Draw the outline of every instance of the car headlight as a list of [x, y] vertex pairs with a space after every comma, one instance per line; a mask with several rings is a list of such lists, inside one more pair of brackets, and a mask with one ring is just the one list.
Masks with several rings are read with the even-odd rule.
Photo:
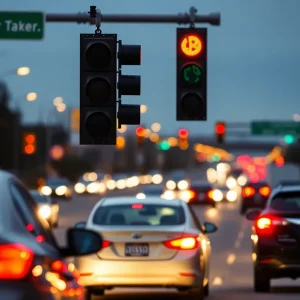
[[44, 205], [40, 207], [39, 206], [38, 212], [39, 216], [44, 219], [48, 219], [51, 215], [51, 209], [48, 205]]
[[177, 186], [179, 190], [187, 190], [189, 186], [188, 182], [186, 180], [182, 180], [178, 182]]
[[43, 186], [41, 189], [41, 193], [47, 196], [51, 195], [52, 191], [52, 189], [51, 188], [47, 186]]
[[68, 190], [66, 186], [58, 186], [60, 187], [56, 188], [55, 193], [59, 196], [61, 196], [67, 193], [67, 189]]
[[228, 191], [226, 195], [227, 200], [231, 202], [233, 202], [237, 200], [237, 193], [234, 191]]
[[174, 181], [170, 180], [168, 182], [167, 180], [166, 187], [168, 190], [175, 190], [176, 186], [176, 183]]
[[76, 193], [80, 194], [84, 193], [86, 189], [84, 184], [82, 183], [77, 183], [74, 187]]

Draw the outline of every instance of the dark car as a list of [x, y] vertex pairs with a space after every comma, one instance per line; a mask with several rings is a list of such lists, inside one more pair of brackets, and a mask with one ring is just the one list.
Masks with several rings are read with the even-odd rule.
[[241, 195], [241, 206], [240, 211], [242, 215], [245, 214], [246, 211], [251, 208], [259, 208], [263, 209], [265, 206], [269, 196], [270, 196], [271, 192], [271, 188], [269, 184], [265, 181], [261, 181], [257, 183], [248, 183], [242, 188]]
[[59, 211], [59, 205], [57, 201], [49, 196], [46, 196], [36, 190], [31, 190], [30, 193], [37, 205], [38, 210], [37, 212], [39, 216], [47, 221], [51, 227], [58, 227]]
[[69, 180], [65, 178], [50, 178], [46, 180], [45, 184], [41, 189], [41, 191], [44, 195], [54, 197], [60, 198], [71, 199], [72, 197], [73, 186]]
[[150, 186], [146, 187], [142, 189], [142, 193], [146, 195], [147, 196], [159, 196], [159, 198], [162, 194], [163, 196], [164, 190], [164, 189], [160, 187], [154, 186]]
[[287, 186], [275, 188], [270, 197], [264, 210], [254, 210], [246, 214], [247, 219], [254, 221], [252, 236], [252, 241], [253, 253], [255, 257], [254, 264], [254, 288], [256, 292], [270, 292], [270, 279], [287, 278], [295, 279], [300, 278], [300, 185], [298, 186]]
[[67, 232], [67, 245], [65, 249], [58, 246], [48, 223], [39, 217], [36, 212], [37, 206], [29, 192], [17, 178], [11, 174], [0, 170], [1, 203], [0, 226], [0, 299], [11, 300], [15, 299], [22, 300], [32, 299], [63, 300], [83, 300], [85, 292], [82, 286], [79, 285], [77, 272], [72, 264], [66, 262], [66, 257], [97, 253], [102, 248], [102, 239], [100, 235], [92, 231], [78, 228], [70, 228]]
[[191, 184], [189, 191], [191, 194], [190, 199], [188, 203], [191, 204], [206, 205], [210, 205], [214, 207], [216, 206], [216, 202], [214, 200], [213, 195], [214, 189], [212, 185], [208, 183], [205, 182], [201, 183]]

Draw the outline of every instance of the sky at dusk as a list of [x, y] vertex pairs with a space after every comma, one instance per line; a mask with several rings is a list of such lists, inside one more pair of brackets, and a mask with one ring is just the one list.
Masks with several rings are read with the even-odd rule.
[[[221, 27], [209, 26], [208, 63], [208, 122], [176, 122], [175, 108], [176, 100], [176, 71], [176, 24], [102, 24], [103, 33], [117, 33], [119, 38], [126, 44], [142, 44], [142, 66], [124, 68], [124, 74], [140, 74], [142, 78], [142, 96], [124, 97], [123, 102], [129, 104], [144, 104], [148, 106], [148, 112], [142, 115], [143, 124], [150, 125], [155, 122], [161, 123], [163, 133], [174, 134], [179, 127], [186, 127], [194, 134], [211, 134], [216, 120], [249, 122], [254, 119], [292, 120], [292, 115], [300, 112], [300, 86], [299, 82], [300, 58], [300, 20], [299, 16], [300, 0], [254, 0], [248, 1], [234, 0], [186, 1], [172, 0], [105, 0], [93, 2], [76, 0], [13, 0], [1, 0], [0, 10], [23, 10], [42, 11], [52, 13], [69, 13], [85, 12], [89, 10], [89, 5], [101, 4], [102, 13], [142, 13], [175, 14], [188, 11], [190, 6], [196, 6], [200, 13], [220, 12], [222, 16]], [[93, 33], [95, 28], [88, 25], [47, 23], [44, 41], [0, 41], [1, 79], [6, 81], [11, 91], [13, 104], [20, 106], [24, 113], [24, 122], [35, 122], [45, 118], [50, 121], [53, 117], [53, 97], [62, 96], [68, 107], [79, 107], [79, 33]], [[4, 73], [20, 66], [29, 66], [32, 71], [29, 77], [4, 76]], [[30, 103], [25, 101], [25, 95], [29, 92], [35, 92], [39, 95], [37, 101]]]

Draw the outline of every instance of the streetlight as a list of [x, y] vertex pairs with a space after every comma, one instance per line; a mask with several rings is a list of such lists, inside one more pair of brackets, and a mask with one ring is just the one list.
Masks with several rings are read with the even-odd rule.
[[19, 67], [16, 71], [17, 75], [21, 76], [25, 76], [29, 75], [31, 70], [30, 69], [29, 67]]
[[143, 114], [147, 112], [147, 106], [146, 105], [142, 105], [141, 104], [140, 109], [141, 114]]
[[151, 129], [153, 132], [157, 132], [156, 133], [160, 131], [161, 127], [162, 126], [158, 123], [154, 123], [151, 125]]
[[122, 127], [117, 129], [119, 133], [125, 133], [127, 129], [127, 126], [126, 125], [122, 125], [120, 126]]
[[300, 122], [300, 114], [294, 114], [293, 116], [293, 120], [296, 122]]
[[59, 103], [61, 104], [57, 105], [56, 110], [61, 113], [62, 111], [63, 113], [66, 109], [66, 104], [64, 103]]
[[57, 107], [58, 106], [63, 103], [63, 98], [61, 97], [55, 97], [53, 101], [53, 105]]
[[31, 102], [36, 100], [37, 98], [37, 94], [35, 92], [31, 92], [27, 94], [26, 99], [27, 101]]

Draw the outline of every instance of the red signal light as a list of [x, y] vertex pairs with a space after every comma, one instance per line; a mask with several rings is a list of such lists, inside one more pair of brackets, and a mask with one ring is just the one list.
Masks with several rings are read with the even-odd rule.
[[201, 40], [197, 35], [193, 34], [186, 34], [182, 39], [180, 44], [180, 48], [183, 54], [189, 57], [194, 57], [198, 55], [199, 55], [203, 48], [203, 45]]
[[136, 130], [136, 135], [142, 137], [140, 136], [144, 136], [144, 131], [145, 131], [143, 127], [138, 127]]
[[180, 129], [178, 135], [179, 133], [179, 137], [183, 139], [188, 137], [189, 132], [188, 131], [187, 129]]
[[223, 124], [218, 124], [216, 125], [216, 129], [215, 129], [217, 134], [224, 134], [225, 132], [225, 125]]
[[281, 167], [284, 166], [285, 161], [283, 156], [278, 156], [275, 161], [275, 163], [277, 167]]
[[33, 144], [35, 141], [35, 136], [32, 134], [28, 134], [25, 139], [26, 143], [31, 144]]

